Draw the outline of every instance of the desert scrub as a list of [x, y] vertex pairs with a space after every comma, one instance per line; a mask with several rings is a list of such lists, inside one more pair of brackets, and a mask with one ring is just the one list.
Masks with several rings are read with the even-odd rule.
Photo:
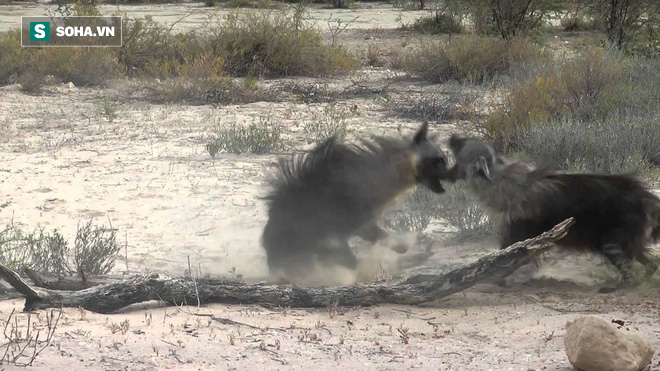
[[660, 97], [659, 89], [660, 81], [659, 62], [630, 59], [614, 53], [607, 53], [603, 50], [593, 49], [582, 53], [576, 57], [538, 65], [522, 73], [511, 81], [509, 90], [505, 95], [502, 103], [495, 106], [487, 118], [478, 124], [486, 135], [493, 141], [498, 149], [506, 149], [516, 143], [509, 143], [509, 138], [515, 138], [517, 132], [528, 130], [531, 125], [542, 125], [547, 122], [570, 118], [586, 123], [592, 123], [630, 112], [639, 118], [657, 111], [656, 103]]
[[28, 68], [22, 62], [29, 51], [28, 48], [21, 47], [20, 35], [21, 35], [19, 28], [5, 33], [0, 33], [0, 85], [5, 85], [15, 83], [19, 80], [18, 79], [24, 72]]
[[465, 35], [452, 38], [447, 41], [441, 41], [418, 48], [407, 55], [405, 65], [406, 70], [421, 75], [424, 79], [436, 83], [451, 81], [456, 81], [464, 83], [483, 83], [492, 81], [499, 76], [511, 74], [512, 70], [519, 69], [528, 64], [535, 63], [547, 55], [536, 45], [527, 39], [519, 38], [507, 41], [502, 39], [469, 35]]
[[211, 31], [211, 42], [214, 49], [224, 58], [226, 70], [230, 75], [241, 76], [252, 75], [262, 77], [300, 76], [325, 76], [348, 72], [358, 67], [357, 61], [340, 46], [324, 44], [320, 31], [303, 20], [303, 15], [301, 11], [292, 12], [287, 10], [269, 11], [233, 11], [228, 14], [222, 24]]
[[250, 153], [253, 154], [262, 154], [277, 153], [285, 148], [281, 128], [274, 125], [268, 125], [266, 121], [259, 124], [252, 123], [246, 126], [233, 125], [229, 128], [222, 129], [218, 128], [214, 136], [207, 144], [206, 148], [208, 153], [214, 158], [219, 151], [223, 150], [229, 153], [236, 154]]
[[515, 149], [523, 156], [539, 165], [548, 165], [555, 166], [563, 170], [579, 172], [615, 173], [634, 173], [657, 181], [658, 172], [653, 170], [649, 159], [660, 151], [660, 113], [654, 117], [639, 117], [629, 116], [613, 117], [601, 122], [589, 123], [575, 119], [565, 119], [558, 121], [540, 124], [534, 124], [527, 130], [517, 132], [511, 141], [515, 143]]

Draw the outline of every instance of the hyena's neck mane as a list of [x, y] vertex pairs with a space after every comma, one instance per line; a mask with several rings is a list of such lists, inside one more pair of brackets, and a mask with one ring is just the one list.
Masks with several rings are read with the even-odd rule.
[[502, 214], [506, 220], [525, 219], [537, 215], [546, 197], [539, 197], [539, 194], [546, 194], [558, 190], [556, 181], [545, 176], [549, 171], [545, 169], [535, 169], [530, 165], [518, 162], [512, 162], [497, 166], [491, 173], [491, 180], [476, 176], [469, 179], [468, 184], [484, 204], [494, 211]]
[[276, 176], [272, 185], [272, 192], [263, 198], [269, 201], [287, 195], [294, 197], [302, 193], [309, 192], [322, 194], [324, 189], [333, 188], [332, 193], [343, 192], [352, 195], [359, 195], [374, 203], [385, 203], [415, 185], [415, 169], [413, 165], [409, 141], [385, 137], [375, 137], [369, 140], [362, 139], [354, 143], [344, 143], [333, 137], [318, 145], [309, 152], [302, 155], [279, 159]]

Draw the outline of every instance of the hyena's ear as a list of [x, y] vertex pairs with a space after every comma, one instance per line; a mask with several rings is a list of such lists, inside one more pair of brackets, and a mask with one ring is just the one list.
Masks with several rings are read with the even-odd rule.
[[476, 163], [477, 169], [479, 171], [489, 180], [493, 180], [492, 179], [489, 167], [487, 161], [483, 156], [479, 156]]
[[453, 153], [455, 155], [461, 151], [465, 145], [468, 139], [469, 138], [463, 138], [459, 136], [456, 134], [452, 134], [452, 135], [449, 140], [449, 146]]
[[413, 138], [413, 144], [418, 145], [422, 142], [427, 140], [428, 138], [428, 122], [424, 122], [415, 134]]

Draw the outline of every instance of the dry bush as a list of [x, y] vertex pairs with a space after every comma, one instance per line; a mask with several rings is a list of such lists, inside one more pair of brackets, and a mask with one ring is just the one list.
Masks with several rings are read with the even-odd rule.
[[223, 23], [212, 30], [211, 42], [215, 50], [219, 51], [225, 60], [225, 68], [231, 75], [244, 76], [248, 75], [273, 77], [286, 76], [316, 76], [331, 75], [350, 71], [357, 67], [357, 63], [341, 46], [325, 45], [319, 30], [304, 21], [302, 11], [293, 12], [282, 10], [281, 11], [239, 12], [233, 11], [229, 13]]
[[511, 74], [512, 70], [519, 69], [528, 64], [535, 63], [547, 55], [528, 39], [521, 38], [507, 41], [501, 39], [466, 35], [461, 37], [455, 37], [446, 42], [442, 41], [429, 46], [420, 48], [407, 55], [405, 68], [409, 71], [417, 73], [427, 80], [436, 83], [448, 81], [456, 81], [466, 83], [482, 83], [492, 81], [499, 76]]
[[507, 138], [512, 138], [517, 132], [528, 130], [532, 124], [539, 125], [564, 118], [571, 118], [588, 123], [604, 120], [609, 117], [630, 111], [640, 115], [656, 110], [656, 103], [660, 97], [657, 87], [660, 80], [657, 61], [645, 62], [626, 59], [618, 55], [608, 54], [601, 50], [590, 50], [573, 59], [561, 60], [528, 70], [513, 81], [510, 90], [506, 95], [502, 104], [496, 106], [487, 119], [479, 124], [484, 133], [492, 140], [498, 149], [507, 149], [511, 144]]
[[119, 246], [116, 241], [116, 230], [92, 225], [91, 219], [86, 225], [79, 227], [76, 235], [73, 256], [74, 264], [71, 263], [71, 254], [68, 242], [56, 229], [51, 232], [47, 232], [43, 229], [27, 232], [10, 222], [0, 233], [0, 263], [4, 264], [14, 270], [21, 270], [24, 265], [39, 273], [60, 277], [82, 272], [82, 276], [107, 274], [113, 267], [116, 255], [119, 250]]
[[119, 63], [124, 66], [130, 76], [150, 76], [154, 73], [158, 74], [161, 70], [156, 67], [158, 63], [163, 62], [171, 64], [175, 61], [183, 63], [185, 58], [195, 58], [195, 56], [212, 52], [211, 47], [205, 35], [194, 31], [173, 33], [170, 28], [155, 21], [151, 17], [147, 16], [143, 18], [132, 19], [127, 17], [123, 17], [123, 44], [118, 56]]
[[116, 240], [117, 230], [110, 225], [107, 227], [94, 227], [91, 220], [82, 225], [78, 224], [74, 247], [74, 262], [77, 272], [85, 283], [90, 275], [104, 275], [110, 272], [114, 266], [115, 260], [121, 247]]

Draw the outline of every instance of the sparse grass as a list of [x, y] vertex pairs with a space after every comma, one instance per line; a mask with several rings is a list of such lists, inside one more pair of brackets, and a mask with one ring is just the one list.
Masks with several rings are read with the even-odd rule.
[[353, 131], [348, 125], [347, 118], [356, 112], [337, 107], [336, 102], [332, 102], [325, 107], [323, 115], [310, 122], [306, 123], [303, 129], [308, 143], [320, 143], [334, 136], [341, 141], [347, 139], [352, 135]]
[[284, 145], [281, 128], [274, 125], [267, 125], [267, 122], [263, 122], [259, 125], [253, 123], [246, 126], [233, 125], [227, 129], [218, 129], [214, 137], [207, 145], [207, 150], [213, 158], [221, 150], [234, 154], [240, 154], [244, 153], [259, 154], [275, 153], [284, 149]]
[[461, 184], [456, 185], [449, 183], [445, 183], [446, 194], [436, 195], [422, 186], [418, 187], [413, 194], [406, 198], [398, 210], [391, 211], [386, 217], [385, 226], [396, 231], [412, 231], [423, 232], [433, 220], [444, 220], [457, 230], [459, 239], [469, 236], [476, 238], [483, 238], [492, 236], [496, 233], [498, 224], [496, 219], [490, 217], [486, 210], [479, 202], [474, 195]]
[[407, 55], [405, 69], [418, 74], [427, 80], [436, 83], [451, 81], [457, 81], [463, 83], [481, 83], [490, 82], [503, 75], [509, 75], [517, 69], [529, 64], [536, 63], [547, 55], [540, 50], [540, 48], [527, 39], [519, 38], [508, 41], [496, 38], [482, 37], [471, 35], [452, 38], [448, 41], [441, 41], [419, 48]]

